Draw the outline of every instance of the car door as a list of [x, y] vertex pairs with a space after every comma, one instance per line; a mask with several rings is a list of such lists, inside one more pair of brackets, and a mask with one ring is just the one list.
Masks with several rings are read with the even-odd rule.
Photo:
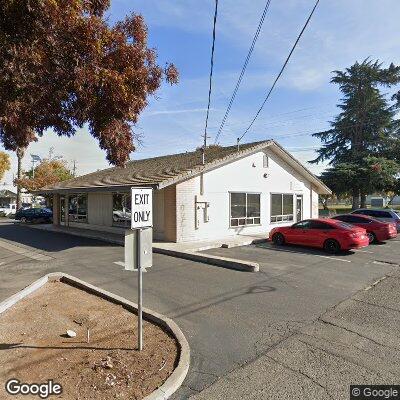
[[27, 222], [32, 220], [32, 209], [25, 209], [27, 210], [22, 210], [21, 213], [21, 218], [25, 218]]
[[309, 233], [308, 233], [310, 225], [310, 221], [308, 220], [304, 220], [306, 221], [301, 221], [291, 226], [289, 230], [287, 231], [285, 235], [287, 239], [287, 242], [295, 244], [304, 245], [306, 245], [309, 240]]
[[334, 228], [333, 226], [327, 223], [320, 221], [311, 221], [308, 233], [308, 245], [314, 247], [322, 247], [327, 239], [332, 238], [332, 231]]
[[31, 210], [32, 212], [31, 220], [34, 222], [36, 222], [41, 219], [41, 210], [36, 208], [35, 208]]
[[383, 221], [388, 222], [395, 222], [395, 219], [393, 215], [388, 211], [376, 211], [377, 215], [376, 219], [377, 218]]

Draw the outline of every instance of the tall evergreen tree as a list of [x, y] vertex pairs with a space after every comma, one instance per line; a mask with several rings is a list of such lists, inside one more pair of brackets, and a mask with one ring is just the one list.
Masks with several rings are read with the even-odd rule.
[[[343, 71], [335, 71], [331, 82], [338, 84], [343, 96], [339, 105], [340, 112], [331, 123], [331, 129], [316, 133], [312, 136], [320, 138], [323, 144], [318, 151], [318, 157], [310, 162], [315, 164], [329, 159], [329, 179], [333, 180], [335, 176], [339, 182], [343, 182], [343, 171], [346, 171], [346, 184], [351, 192], [353, 200], [352, 209], [359, 208], [359, 200], [361, 195], [361, 205], [365, 207], [365, 196], [372, 189], [371, 182], [377, 182], [376, 177], [380, 174], [393, 172], [394, 165], [387, 163], [393, 143], [398, 140], [395, 135], [397, 123], [394, 118], [398, 109], [397, 104], [391, 104], [382, 89], [391, 87], [400, 82], [400, 67], [392, 64], [387, 68], [383, 68], [381, 63], [367, 59], [360, 63], [356, 63]], [[385, 181], [389, 179], [389, 175], [385, 175]]]

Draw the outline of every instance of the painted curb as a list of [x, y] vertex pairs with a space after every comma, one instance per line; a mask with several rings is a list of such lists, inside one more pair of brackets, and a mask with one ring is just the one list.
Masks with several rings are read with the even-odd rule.
[[[164, 400], [169, 398], [182, 384], [188, 372], [190, 363], [190, 350], [189, 345], [184, 335], [177, 324], [172, 320], [147, 308], [143, 308], [143, 318], [160, 326], [170, 333], [176, 340], [178, 344], [180, 352], [178, 364], [172, 373], [160, 387], [150, 394], [142, 399], [144, 400]], [[25, 288], [0, 303], [0, 314], [7, 310], [18, 302], [43, 286], [50, 281], [59, 280], [70, 285], [84, 290], [116, 304], [122, 305], [130, 311], [137, 312], [137, 304], [126, 299], [62, 272], [50, 273], [35, 281]]]
[[175, 257], [208, 264], [226, 268], [231, 269], [247, 272], [259, 272], [259, 263], [244, 260], [240, 260], [224, 257], [202, 253], [194, 251], [179, 251], [170, 249], [166, 249], [153, 246], [153, 252], [171, 256]]

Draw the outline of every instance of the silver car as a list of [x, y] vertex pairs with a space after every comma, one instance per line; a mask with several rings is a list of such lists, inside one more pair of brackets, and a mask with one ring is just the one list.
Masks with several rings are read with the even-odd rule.
[[353, 214], [357, 214], [366, 215], [382, 221], [390, 222], [395, 224], [397, 228], [397, 232], [400, 232], [400, 213], [392, 209], [357, 209], [357, 210], [350, 212]]

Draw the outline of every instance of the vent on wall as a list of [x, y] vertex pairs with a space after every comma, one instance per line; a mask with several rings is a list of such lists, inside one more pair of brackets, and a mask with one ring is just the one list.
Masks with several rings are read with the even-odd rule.
[[269, 166], [269, 157], [265, 154], [264, 153], [263, 160], [263, 166], [264, 168], [268, 168]]

